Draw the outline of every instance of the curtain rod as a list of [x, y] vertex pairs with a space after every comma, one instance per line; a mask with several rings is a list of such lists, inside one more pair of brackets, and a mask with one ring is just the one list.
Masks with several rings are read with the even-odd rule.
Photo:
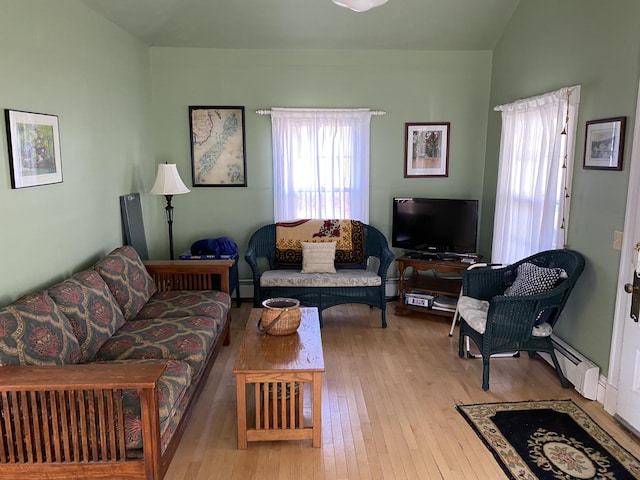
[[508, 104], [498, 105], [493, 108], [494, 111], [503, 111], [514, 107], [518, 105], [525, 104], [529, 102], [535, 102], [540, 100], [544, 100], [550, 96], [563, 95], [567, 94], [569, 95], [582, 86], [580, 84], [566, 87], [553, 91], [534, 96], [528, 98], [520, 99]]
[[[270, 115], [273, 111], [269, 109], [259, 109], [261, 110], [256, 110], [256, 114], [261, 115]], [[371, 116], [379, 116], [386, 115], [387, 111], [375, 110], [374, 111], [370, 111]], [[347, 111], [350, 109], [326, 109], [329, 110]], [[321, 109], [308, 109], [311, 110], [323, 110]], [[299, 109], [302, 110], [306, 110], [304, 109]]]

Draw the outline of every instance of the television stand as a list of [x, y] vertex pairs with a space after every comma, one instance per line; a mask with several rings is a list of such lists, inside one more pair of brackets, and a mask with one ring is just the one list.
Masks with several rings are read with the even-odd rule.
[[403, 255], [408, 258], [421, 260], [435, 260], [439, 259], [441, 254], [437, 253], [423, 252], [407, 252]]
[[[461, 285], [461, 273], [469, 267], [471, 263], [479, 261], [481, 256], [471, 257], [473, 262], [469, 263], [468, 257], [460, 258], [443, 259], [438, 257], [432, 258], [416, 257], [412, 254], [406, 254], [396, 260], [398, 264], [399, 276], [398, 290], [399, 300], [395, 310], [396, 315], [403, 315], [413, 312], [441, 315], [451, 318], [455, 312], [457, 299], [460, 295]], [[408, 294], [419, 300], [415, 303], [422, 303], [423, 305], [405, 303]], [[458, 273], [454, 276], [441, 276], [442, 273]], [[432, 271], [433, 275], [420, 274], [420, 272]], [[408, 268], [412, 269], [410, 275], [406, 276], [406, 272]], [[441, 296], [440, 301], [437, 296]]]

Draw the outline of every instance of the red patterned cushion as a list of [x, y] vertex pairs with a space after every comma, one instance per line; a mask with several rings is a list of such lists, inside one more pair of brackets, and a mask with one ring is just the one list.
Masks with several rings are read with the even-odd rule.
[[134, 319], [140, 310], [157, 290], [156, 285], [144, 266], [142, 261], [133, 247], [125, 246], [116, 249], [95, 264], [94, 268], [105, 281], [121, 309], [125, 319], [130, 320]]
[[[158, 382], [158, 394], [160, 429], [161, 437], [167, 432], [175, 417], [181, 418], [184, 408], [183, 398], [191, 385], [192, 369], [188, 363], [175, 360], [160, 360], [148, 359], [146, 360], [128, 360], [104, 362], [96, 362], [94, 363], [110, 364], [114, 363], [125, 364], [141, 363], [145, 364], [152, 363], [166, 363], [166, 367]], [[124, 412], [126, 435], [126, 449], [142, 449], [142, 427], [139, 391], [128, 389], [123, 391]]]
[[43, 290], [25, 295], [14, 302], [0, 309], [0, 365], [51, 365], [74, 364], [80, 361], [81, 353], [78, 341], [74, 335], [69, 320], [48, 295]]
[[216, 318], [223, 318], [231, 307], [231, 299], [229, 295], [223, 292], [215, 291], [166, 291], [156, 293], [147, 303], [138, 314], [136, 319], [170, 318], [175, 318], [193, 316], [206, 316]]
[[70, 278], [51, 287], [48, 292], [55, 302], [69, 319], [75, 335], [79, 342], [82, 353], [81, 362], [91, 361], [103, 343], [110, 338], [117, 329], [124, 325], [125, 320], [119, 307], [105, 282], [95, 270], [85, 270], [74, 275]]
[[190, 364], [194, 372], [194, 378], [198, 378], [202, 372], [206, 355], [210, 350], [221, 331], [222, 320], [209, 317], [188, 317], [186, 318], [158, 319], [147, 319], [128, 322], [106, 341], [96, 355], [95, 360], [102, 361], [132, 359], [163, 359], [182, 360]]

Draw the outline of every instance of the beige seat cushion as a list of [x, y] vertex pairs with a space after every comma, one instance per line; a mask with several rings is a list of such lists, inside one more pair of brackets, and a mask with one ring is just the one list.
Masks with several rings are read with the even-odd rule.
[[305, 274], [295, 270], [278, 269], [266, 271], [260, 276], [260, 287], [360, 287], [379, 286], [382, 284], [381, 277], [374, 272], [369, 270], [359, 269], [338, 269], [335, 274], [325, 273], [321, 273]]
[[[485, 333], [489, 302], [481, 300], [466, 296], [461, 296], [458, 301], [458, 312], [471, 328], [481, 334]], [[552, 334], [552, 326], [546, 322], [532, 328], [532, 336], [539, 337], [545, 337]]]

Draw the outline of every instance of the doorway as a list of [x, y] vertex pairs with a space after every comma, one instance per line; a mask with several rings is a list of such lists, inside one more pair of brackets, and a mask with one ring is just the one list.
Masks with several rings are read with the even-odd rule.
[[625, 292], [625, 286], [633, 283], [634, 276], [640, 272], [640, 120], [640, 87], [639, 85], [632, 150], [631, 164], [622, 249], [618, 280], [615, 312], [608, 378], [608, 383], [604, 406], [606, 411], [611, 414], [640, 436], [640, 324], [631, 318], [632, 294]]

